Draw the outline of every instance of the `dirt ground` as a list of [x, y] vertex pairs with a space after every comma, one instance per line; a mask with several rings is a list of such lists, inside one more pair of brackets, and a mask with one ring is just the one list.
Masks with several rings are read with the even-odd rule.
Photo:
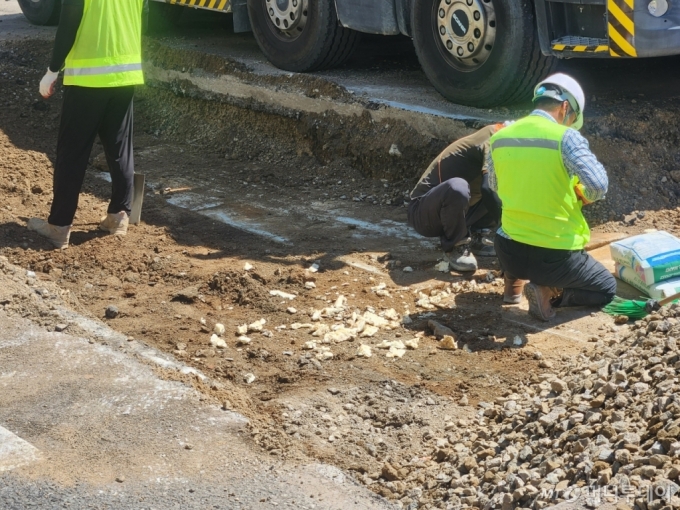
[[[510, 321], [501, 301], [502, 284], [493, 261], [485, 260], [475, 275], [440, 273], [433, 268], [436, 256], [414, 240], [396, 240], [387, 247], [383, 239], [355, 238], [352, 223], [340, 235], [322, 223], [299, 229], [293, 213], [282, 218], [288, 243], [279, 243], [208, 218], [199, 211], [173, 205], [171, 197], [188, 186], [195, 193], [236, 201], [244, 213], [262, 214], [262, 204], [275, 210], [285, 203], [292, 209], [314, 198], [353, 196], [365, 217], [405, 222], [404, 198], [418, 174], [371, 178], [350, 158], [318, 158], [297, 121], [176, 96], [166, 91], [140, 90], [137, 108], [135, 147], [138, 170], [159, 177], [144, 199], [143, 222], [122, 238], [106, 237], [95, 229], [105, 211], [109, 185], [102, 177], [101, 146], [95, 146], [68, 250], [56, 251], [25, 227], [28, 217], [47, 217], [60, 108], [60, 95], [47, 102], [38, 98], [37, 89], [46, 55], [28, 43], [0, 46], [0, 255], [69, 291], [80, 310], [102, 319], [111, 304], [120, 311], [116, 318], [106, 319], [112, 328], [172, 354], [229, 386], [201, 387], [206, 395], [249, 417], [254, 440], [273, 455], [293, 459], [313, 457], [355, 472], [358, 479], [380, 494], [408, 508], [445, 508], [446, 491], [437, 480], [437, 462], [431, 458], [434, 439], [474, 418], [477, 402], [494, 400], [536, 377], [544, 368], [589, 348], [589, 343], [527, 321]], [[610, 167], [615, 185], [608, 202], [591, 214], [598, 231], [636, 233], [652, 227], [678, 233], [680, 219], [674, 185], [678, 153], [629, 138], [606, 142], [595, 135], [594, 149], [619, 162]], [[376, 324], [375, 336], [323, 343], [332, 326], [353, 329], [362, 321]], [[646, 117], [636, 112], [635, 127], [642, 135], [654, 120], [662, 119], [664, 140], [677, 139], [677, 127], [668, 119], [675, 114], [657, 110]], [[452, 329], [460, 349], [442, 350], [427, 323], [433, 319]], [[380, 343], [417, 339], [418, 348], [388, 359]], [[610, 318], [598, 313], [585, 337], [616, 330]], [[217, 323], [225, 326], [226, 349], [211, 345], [212, 331]], [[625, 118], [614, 121], [597, 120], [589, 130], [614, 130]], [[637, 185], [634, 199], [623, 204], [619, 196]], [[371, 358], [357, 356], [359, 344], [371, 346]], [[246, 339], [238, 340], [241, 325], [252, 325]], [[256, 199], [261, 207], [248, 210], [247, 203]], [[218, 145], [228, 132], [233, 143]]]

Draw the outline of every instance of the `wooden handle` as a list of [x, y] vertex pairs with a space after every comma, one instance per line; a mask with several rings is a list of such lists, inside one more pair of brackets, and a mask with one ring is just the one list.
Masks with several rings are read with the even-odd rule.
[[676, 299], [680, 299], [680, 292], [679, 292], [658, 302], [659, 306], [661, 307], [666, 305], [676, 300]]

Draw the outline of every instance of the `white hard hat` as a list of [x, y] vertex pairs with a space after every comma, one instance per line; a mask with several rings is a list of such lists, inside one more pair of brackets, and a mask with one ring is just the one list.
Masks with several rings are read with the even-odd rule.
[[585, 106], [585, 98], [584, 93], [581, 87], [575, 79], [563, 73], [557, 73], [548, 77], [539, 83], [534, 90], [534, 101], [541, 97], [549, 97], [561, 101], [568, 101], [572, 109], [577, 115], [576, 120], [571, 127], [579, 131], [583, 124], [583, 114]]

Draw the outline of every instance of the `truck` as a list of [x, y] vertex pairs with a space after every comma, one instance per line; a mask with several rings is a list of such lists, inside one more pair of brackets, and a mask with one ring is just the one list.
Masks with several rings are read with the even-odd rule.
[[[476, 107], [490, 107], [520, 102], [530, 95], [535, 84], [554, 70], [559, 58], [638, 58], [680, 54], [680, 1], [671, 0], [150, 0], [149, 22], [169, 20], [182, 8], [195, 8], [232, 13], [235, 32], [252, 32], [265, 57], [275, 66], [284, 70], [303, 73], [333, 68], [345, 62], [356, 48], [362, 33], [389, 35], [403, 34], [411, 38], [420, 64], [426, 76], [439, 93], [451, 102]], [[18, 0], [25, 15], [32, 23], [43, 25], [58, 23], [61, 0]]]

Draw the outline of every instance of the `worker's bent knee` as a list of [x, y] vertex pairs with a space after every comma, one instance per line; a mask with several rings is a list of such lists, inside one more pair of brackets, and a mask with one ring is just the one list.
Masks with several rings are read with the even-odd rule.
[[443, 182], [440, 186], [445, 186], [447, 198], [448, 197], [455, 200], [459, 200], [470, 201], [470, 188], [469, 183], [465, 180], [461, 178], [452, 178]]

